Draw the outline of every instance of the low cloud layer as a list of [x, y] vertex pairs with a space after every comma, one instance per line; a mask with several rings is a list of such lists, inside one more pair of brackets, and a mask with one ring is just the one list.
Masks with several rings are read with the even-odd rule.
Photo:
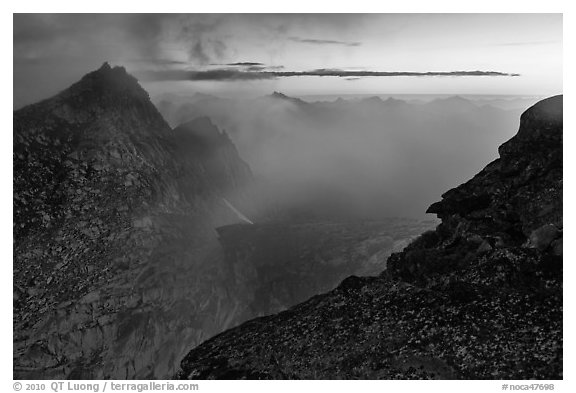
[[473, 101], [455, 97], [438, 99], [428, 103], [372, 98], [314, 102], [307, 102], [277, 93], [255, 98], [222, 99], [214, 96], [167, 96], [158, 106], [162, 114], [175, 126], [201, 116], [207, 116], [231, 137], [243, 159], [247, 161], [258, 180], [255, 195], [265, 195], [267, 200], [277, 204], [277, 211], [293, 211], [303, 217], [378, 218], [393, 216], [424, 216], [427, 207], [446, 190], [470, 178], [484, 165], [494, 159], [499, 145], [514, 134], [518, 126], [519, 110], [500, 110], [487, 105], [486, 100]]
[[[470, 71], [457, 71], [439, 72], [435, 71], [423, 72], [399, 71], [352, 71], [336, 69], [318, 69], [307, 71], [281, 71], [259, 70], [265, 66], [256, 65], [248, 66], [249, 63], [244, 63], [249, 68], [245, 70], [231, 68], [207, 70], [194, 70], [190, 71], [186, 70], [180, 70], [142, 71], [136, 74], [142, 79], [148, 81], [220, 81], [243, 80], [263, 80], [288, 77], [323, 76], [349, 78], [372, 77], [467, 77], [484, 76], [493, 77], [497, 76], [506, 77], [520, 76], [516, 73], [507, 73], [495, 71], [482, 71], [478, 70]], [[243, 63], [235, 63], [233, 65], [238, 65]]]
[[308, 44], [321, 45], [338, 45], [352, 47], [357, 47], [363, 45], [359, 42], [351, 42], [334, 40], [314, 39], [309, 39], [297, 37], [290, 37], [289, 40], [295, 42]]
[[231, 66], [264, 66], [264, 64], [259, 62], [236, 62], [234, 63], [229, 63], [226, 65]]

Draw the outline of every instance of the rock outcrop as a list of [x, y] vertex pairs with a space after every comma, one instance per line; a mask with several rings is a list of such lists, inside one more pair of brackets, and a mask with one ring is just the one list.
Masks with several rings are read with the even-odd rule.
[[213, 334], [233, 325], [237, 318], [233, 290], [226, 287], [222, 253], [213, 227], [237, 222], [222, 202], [223, 197], [241, 204], [243, 187], [252, 181], [251, 173], [226, 135], [204, 119], [171, 130], [136, 80], [122, 68], [105, 65], [52, 98], [14, 112], [14, 378], [82, 378], [165, 378], [176, 371], [177, 362], [184, 354], [181, 344], [195, 345]]
[[470, 181], [444, 194], [441, 201], [432, 205], [428, 211], [437, 214], [442, 221], [435, 231], [425, 233], [402, 251], [389, 257], [387, 270], [377, 277], [348, 277], [333, 291], [320, 295], [279, 314], [255, 319], [214, 337], [191, 351], [182, 361], [177, 378], [194, 379], [367, 378], [371, 379], [424, 378], [459, 379], [562, 379], [562, 127], [562, 96], [557, 96], [539, 102], [522, 114], [519, 133], [499, 148], [500, 158], [491, 163]]

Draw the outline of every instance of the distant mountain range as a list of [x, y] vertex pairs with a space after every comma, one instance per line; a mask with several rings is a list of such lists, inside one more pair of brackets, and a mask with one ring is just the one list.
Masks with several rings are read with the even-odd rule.
[[256, 98], [232, 99], [196, 94], [192, 98], [168, 96], [157, 105], [170, 124], [178, 124], [200, 116], [209, 116], [215, 124], [226, 130], [242, 156], [248, 161], [257, 181], [270, 185], [268, 190], [261, 190], [286, 210], [293, 210], [297, 215], [325, 217], [376, 217], [420, 215], [430, 201], [438, 197], [444, 189], [456, 185], [472, 175], [478, 166], [493, 158], [497, 146], [511, 136], [518, 123], [521, 109], [504, 110], [485, 102], [480, 103], [458, 96], [439, 98], [424, 102], [407, 101], [390, 97], [383, 99], [377, 96], [356, 99], [310, 102], [275, 92], [270, 95]]

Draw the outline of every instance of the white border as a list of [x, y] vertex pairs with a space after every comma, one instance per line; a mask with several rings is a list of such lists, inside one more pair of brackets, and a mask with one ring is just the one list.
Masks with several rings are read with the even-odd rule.
[[[357, 1], [349, 2], [297, 0], [288, 0], [283, 2], [222, 0], [215, 2], [180, 0], [168, 2], [155, 2], [98, 0], [89, 2], [28, 0], [16, 2], [3, 3], [0, 23], [2, 48], [12, 48], [12, 12], [45, 12], [49, 13], [90, 12], [199, 13], [284, 12], [298, 13], [311, 12], [371, 12], [409, 12], [432, 13], [447, 12], [564, 13], [564, 82], [565, 106], [568, 110], [565, 115], [564, 168], [565, 215], [568, 219], [565, 228], [567, 239], [565, 251], [565, 282], [571, 284], [574, 277], [574, 253], [569, 240], [574, 239], [573, 224], [576, 209], [571, 202], [575, 201], [574, 183], [575, 155], [568, 154], [575, 146], [573, 113], [574, 101], [571, 93], [574, 79], [568, 71], [576, 70], [574, 59], [575, 18], [569, 1], [552, 0], [526, 1], [483, 0], [473, 2], [436, 0], [420, 0], [387, 2], [379, 1]], [[12, 355], [11, 296], [9, 292], [12, 274], [12, 225], [10, 221], [12, 209], [12, 132], [12, 92], [6, 87], [12, 85], [13, 63], [5, 53], [1, 62], [3, 83], [2, 100], [2, 150], [0, 154], [3, 191], [1, 195], [2, 234], [1, 239], [2, 260], [0, 305], [4, 318], [1, 328], [3, 344], [0, 390], [8, 392], [12, 390]], [[260, 382], [200, 381], [200, 391], [225, 391], [244, 390], [267, 392], [272, 386], [278, 393], [304, 389], [319, 389], [340, 392], [347, 392], [358, 389], [383, 392], [382, 389], [420, 391], [457, 392], [490, 392], [501, 391], [502, 383], [514, 384], [514, 381], [437, 381], [433, 382], [415, 381], [306, 381]], [[568, 285], [564, 293], [565, 314], [564, 319], [565, 342], [564, 347], [564, 381], [553, 381], [556, 386], [555, 392], [576, 391], [574, 363], [574, 340], [572, 336], [576, 331], [574, 320], [574, 285]]]

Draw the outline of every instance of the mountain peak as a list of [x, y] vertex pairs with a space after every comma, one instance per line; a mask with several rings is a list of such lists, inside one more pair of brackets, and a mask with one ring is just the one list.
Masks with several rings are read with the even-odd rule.
[[110, 65], [106, 60], [102, 65], [99, 70], [103, 70], [105, 71], [110, 70], [112, 69]]
[[171, 131], [169, 127], [150, 100], [148, 93], [141, 87], [136, 78], [129, 74], [124, 67], [118, 66], [112, 67], [108, 62], [104, 62], [99, 68], [85, 75], [78, 81], [66, 89], [54, 96], [16, 111], [15, 116], [28, 116], [33, 113], [32, 118], [39, 118], [43, 116], [49, 116], [75, 125], [93, 123], [116, 122], [119, 118], [127, 121], [126, 117], [131, 116], [137, 120], [138, 127], [101, 127], [99, 135], [117, 136], [127, 132], [139, 132], [166, 133]]
[[373, 103], [377, 103], [379, 104], [383, 102], [383, 100], [378, 96], [373, 96], [366, 98], [363, 100], [364, 102]]
[[452, 96], [443, 98], [437, 98], [431, 101], [427, 104], [432, 108], [436, 108], [440, 107], [442, 108], [460, 111], [469, 111], [478, 107], [471, 101], [463, 97], [456, 95]]
[[273, 98], [285, 99], [289, 99], [292, 97], [289, 97], [286, 95], [280, 92], [276, 91], [274, 91], [270, 96]]
[[70, 90], [75, 91], [94, 91], [120, 93], [130, 92], [140, 96], [149, 96], [139, 84], [136, 78], [129, 74], [124, 67], [120, 66], [111, 67], [108, 62], [104, 62], [102, 66], [98, 69], [85, 75], [79, 82], [71, 86]]
[[303, 106], [307, 104], [307, 103], [299, 98], [288, 96], [280, 92], [276, 91], [275, 91], [270, 95], [265, 98], [269, 98], [280, 101], [280, 100], [292, 103], [298, 105]]
[[388, 106], [392, 106], [396, 107], [398, 106], [405, 105], [406, 103], [406, 101], [392, 97], [388, 97], [385, 101], [382, 102]]
[[227, 134], [223, 132], [212, 122], [210, 118], [206, 116], [202, 116], [186, 122], [180, 125], [174, 129], [175, 134], [181, 138], [180, 141], [185, 145], [187, 140], [190, 143], [197, 149], [213, 151], [218, 146], [225, 144], [231, 144]]
[[462, 104], [466, 105], [472, 103], [467, 99], [458, 95], [454, 95], [456, 96], [451, 96], [449, 97], [436, 99], [435, 102], [450, 103], [458, 104]]
[[212, 134], [217, 135], [215, 134], [220, 134], [220, 131], [216, 125], [212, 121], [209, 117], [205, 116], [201, 116], [193, 119], [182, 124], [178, 126], [175, 130], [181, 129], [182, 130], [192, 131], [193, 130], [198, 132]]

